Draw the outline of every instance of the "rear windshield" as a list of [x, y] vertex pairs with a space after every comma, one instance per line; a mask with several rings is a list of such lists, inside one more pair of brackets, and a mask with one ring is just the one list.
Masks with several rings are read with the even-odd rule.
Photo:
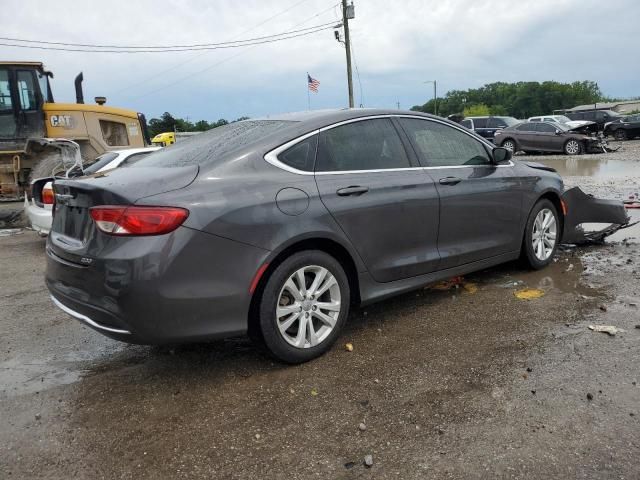
[[[86, 174], [92, 174], [97, 172], [101, 168], [116, 158], [117, 158], [118, 154], [113, 152], [108, 152], [96, 158], [94, 162], [89, 164], [85, 164], [82, 171]], [[85, 165], [89, 165], [88, 167]]]
[[278, 120], [245, 120], [218, 127], [201, 134], [186, 139], [182, 139], [172, 146], [164, 148], [135, 163], [131, 168], [146, 167], [174, 167], [209, 164], [229, 153], [259, 141], [278, 131], [291, 125], [295, 122]]

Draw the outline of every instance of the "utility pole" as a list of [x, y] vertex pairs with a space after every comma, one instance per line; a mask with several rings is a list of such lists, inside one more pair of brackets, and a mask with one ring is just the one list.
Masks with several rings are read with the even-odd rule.
[[[351, 55], [350, 39], [349, 28], [349, 22], [348, 24], [349, 16], [347, 10], [347, 0], [342, 0], [342, 6], [343, 22], [345, 37], [346, 60], [347, 66], [348, 91], [349, 101], [349, 108], [354, 108], [353, 87], [352, 78]], [[351, 4], [351, 8], [353, 12], [353, 7]], [[350, 17], [353, 18], [353, 13]]]
[[428, 80], [423, 83], [433, 83], [434, 91], [434, 115], [437, 115], [437, 81], [435, 80]]

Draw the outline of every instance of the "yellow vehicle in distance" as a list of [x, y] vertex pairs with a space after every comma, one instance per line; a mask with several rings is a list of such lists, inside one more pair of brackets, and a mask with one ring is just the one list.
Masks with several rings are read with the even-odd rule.
[[151, 142], [153, 146], [162, 146], [162, 147], [174, 144], [176, 140], [175, 132], [165, 132], [158, 134], [152, 138]]
[[151, 141], [153, 146], [162, 146], [162, 147], [171, 145], [181, 140], [182, 140], [204, 132], [166, 132], [160, 133], [153, 137]]

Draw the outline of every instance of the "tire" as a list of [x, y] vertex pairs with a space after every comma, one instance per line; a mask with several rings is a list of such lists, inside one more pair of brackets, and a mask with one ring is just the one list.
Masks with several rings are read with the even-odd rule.
[[[523, 237], [521, 257], [525, 264], [531, 268], [537, 270], [545, 267], [551, 262], [557, 249], [559, 240], [561, 235], [561, 222], [556, 208], [551, 201], [544, 199], [540, 199], [534, 206], [529, 215]], [[552, 215], [553, 223], [548, 223], [547, 227], [542, 230], [543, 234], [540, 242], [534, 243], [535, 238], [541, 237], [536, 233], [540, 231], [541, 223], [548, 214]], [[552, 246], [548, 245], [552, 240]]]
[[515, 141], [515, 140], [508, 138], [509, 139], [505, 139], [501, 144], [501, 148], [502, 147], [510, 151], [514, 154], [517, 152], [517, 145]]
[[622, 130], [621, 128], [614, 131], [614, 137], [616, 140], [623, 141], [627, 139], [627, 133], [623, 128]]
[[[262, 292], [258, 313], [258, 322], [263, 345], [273, 357], [285, 363], [296, 364], [311, 360], [325, 353], [332, 345], [338, 337], [348, 316], [350, 303], [350, 291], [348, 278], [340, 263], [333, 257], [324, 252], [316, 250], [309, 250], [295, 253], [286, 259], [271, 273]], [[314, 280], [319, 282], [315, 291], [324, 290], [319, 298], [308, 290], [314, 287]], [[300, 272], [303, 272], [305, 287], [300, 289]]]
[[570, 155], [578, 155], [583, 153], [584, 148], [581, 142], [577, 140], [573, 139], [569, 139], [564, 145], [563, 150], [565, 154]]

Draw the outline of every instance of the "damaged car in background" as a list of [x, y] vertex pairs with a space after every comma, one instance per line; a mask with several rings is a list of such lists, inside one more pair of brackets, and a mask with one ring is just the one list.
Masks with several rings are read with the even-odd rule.
[[54, 184], [55, 214], [47, 245], [46, 284], [57, 307], [100, 333], [125, 342], [151, 344], [190, 342], [247, 334], [279, 360], [290, 363], [306, 362], [326, 352], [340, 335], [352, 304], [365, 305], [442, 280], [517, 259], [537, 270], [552, 261], [565, 227], [575, 228], [573, 197], [567, 197], [560, 177], [552, 168], [511, 160], [511, 153], [454, 123], [430, 115], [392, 110], [351, 109], [275, 115], [265, 119], [247, 120], [216, 128], [144, 159], [127, 169], [115, 169], [103, 174], [57, 180]]
[[540, 152], [538, 153], [558, 152], [570, 155], [577, 155], [585, 153], [602, 153], [616, 150], [610, 148], [605, 138], [601, 135], [585, 133], [583, 129], [588, 128], [588, 125], [571, 128], [559, 123], [549, 122], [524, 122], [495, 132], [494, 143], [514, 153], [521, 151], [527, 153]]
[[30, 186], [31, 195], [25, 191], [24, 206], [24, 211], [28, 219], [29, 226], [41, 236], [47, 236], [51, 228], [54, 199], [53, 183], [56, 178], [69, 178], [101, 172], [124, 166], [131, 165], [151, 153], [160, 149], [162, 147], [144, 147], [106, 152], [89, 163], [84, 163], [80, 155], [80, 150], [78, 144], [66, 139], [45, 139], [29, 140], [27, 150], [36, 149], [43, 151], [49, 151], [49, 158], [43, 158], [38, 170], [41, 174], [46, 172], [48, 176], [32, 180]]

